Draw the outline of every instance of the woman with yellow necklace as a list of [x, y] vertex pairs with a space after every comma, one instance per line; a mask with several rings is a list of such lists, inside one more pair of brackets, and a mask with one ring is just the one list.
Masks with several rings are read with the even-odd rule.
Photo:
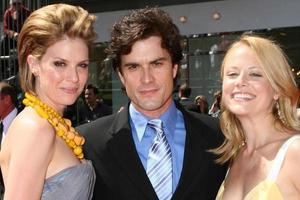
[[64, 107], [74, 103], [82, 91], [87, 80], [88, 76], [89, 50], [96, 36], [92, 26], [96, 18], [82, 8], [63, 4], [55, 4], [41, 8], [32, 13], [24, 24], [18, 40], [18, 48], [20, 68], [20, 76], [21, 86], [25, 93], [25, 98], [23, 102], [27, 107], [17, 116], [10, 127], [5, 140], [1, 147], [0, 161], [5, 187], [4, 199], [21, 199], [25, 200], [50, 199], [60, 200], [91, 199], [95, 178], [94, 170], [91, 163], [85, 160], [82, 151], [84, 139], [72, 126], [70, 120], [61, 117]]

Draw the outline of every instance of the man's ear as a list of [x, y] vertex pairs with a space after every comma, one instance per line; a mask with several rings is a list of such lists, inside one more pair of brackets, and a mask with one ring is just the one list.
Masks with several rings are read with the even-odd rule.
[[178, 64], [174, 64], [173, 69], [173, 80], [175, 78], [178, 72]]
[[38, 76], [39, 72], [39, 63], [38, 59], [34, 56], [32, 55], [28, 55], [27, 59], [27, 63], [31, 72], [34, 76]]

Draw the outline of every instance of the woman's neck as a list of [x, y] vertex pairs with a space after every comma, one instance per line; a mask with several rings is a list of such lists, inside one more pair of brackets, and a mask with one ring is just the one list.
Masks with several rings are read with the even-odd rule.
[[271, 116], [266, 116], [262, 118], [259, 117], [249, 118], [240, 119], [244, 132], [245, 136], [245, 141], [247, 146], [247, 150], [250, 152], [254, 151], [263, 146], [278, 139], [283, 137], [284, 136], [280, 130], [275, 127], [274, 123], [275, 119], [270, 115]]

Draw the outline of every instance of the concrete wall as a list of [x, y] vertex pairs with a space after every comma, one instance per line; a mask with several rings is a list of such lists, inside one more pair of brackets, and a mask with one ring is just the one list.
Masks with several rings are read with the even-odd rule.
[[[224, 1], [219, 1], [171, 6], [161, 7], [170, 14], [174, 21], [178, 26], [182, 35], [199, 34], [204, 33], [225, 32], [270, 28], [288, 27], [295, 26], [300, 26], [300, 0], [228, 0]], [[99, 38], [98, 41], [109, 41], [109, 34], [111, 26], [119, 19], [130, 11], [126, 10], [124, 11], [117, 11], [111, 12], [95, 13], [98, 18], [96, 25], [96, 29], [99, 34]], [[222, 15], [220, 20], [213, 20], [212, 16], [214, 12], [218, 12]], [[180, 16], [186, 16], [188, 20], [185, 24], [179, 21]]]

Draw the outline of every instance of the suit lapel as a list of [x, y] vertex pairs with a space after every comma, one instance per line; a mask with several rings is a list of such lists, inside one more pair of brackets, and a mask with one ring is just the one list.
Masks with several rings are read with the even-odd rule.
[[132, 135], [128, 117], [128, 107], [119, 113], [111, 130], [111, 133], [113, 136], [112, 144], [108, 145], [112, 148], [109, 148], [115, 158], [120, 163], [118, 163], [121, 167], [126, 173], [136, 187], [146, 196], [150, 199], [157, 199], [155, 192], [149, 180], [136, 150]]
[[[201, 138], [201, 133], [199, 134], [202, 130], [195, 128], [195, 125], [200, 123], [188, 113], [184, 110], [179, 108], [183, 114], [185, 123], [186, 131], [186, 139], [184, 157], [184, 161], [182, 171], [178, 185], [172, 199], [180, 199], [185, 193], [189, 191], [188, 185], [192, 185], [191, 184], [195, 178], [199, 179], [199, 173], [207, 171], [202, 169], [206, 167], [201, 162], [205, 157], [205, 151], [206, 151], [205, 147], [204, 138]], [[202, 177], [205, 177], [205, 174], [203, 174]]]

